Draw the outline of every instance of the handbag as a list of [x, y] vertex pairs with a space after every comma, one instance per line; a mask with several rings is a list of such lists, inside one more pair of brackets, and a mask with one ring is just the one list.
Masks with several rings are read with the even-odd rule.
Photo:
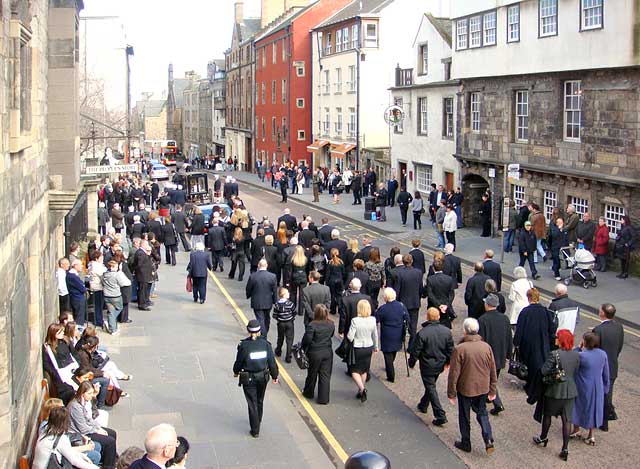
[[193, 291], [193, 287], [192, 278], [190, 275], [188, 275], [186, 281], [186, 291], [190, 293]]
[[515, 376], [521, 380], [526, 380], [528, 375], [528, 367], [520, 359], [519, 353], [519, 349], [516, 347], [512, 358], [510, 359], [509, 364], [508, 373]]
[[[58, 435], [55, 440], [52, 449], [46, 469], [73, 469], [73, 467], [69, 461], [62, 455], [56, 451], [59, 441], [62, 435]], [[58, 462], [58, 457], [57, 459], [56, 454], [60, 455], [60, 462]]]
[[309, 363], [308, 357], [306, 353], [302, 347], [301, 343], [297, 343], [292, 346], [292, 350], [293, 356], [298, 366], [301, 370], [308, 369]]
[[548, 374], [543, 375], [542, 380], [543, 384], [548, 385], [558, 384], [566, 381], [566, 376], [565, 372], [562, 367], [559, 356], [559, 352], [557, 350], [551, 353], [554, 358], [554, 366]]
[[110, 407], [114, 406], [119, 402], [122, 392], [122, 390], [113, 386], [109, 386], [105, 400], [105, 405], [110, 406]]

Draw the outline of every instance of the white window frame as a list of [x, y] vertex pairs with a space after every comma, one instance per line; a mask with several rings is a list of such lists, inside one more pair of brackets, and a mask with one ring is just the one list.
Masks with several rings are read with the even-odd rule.
[[297, 140], [300, 141], [305, 140], [306, 138], [305, 134], [305, 130], [298, 130], [297, 133]]
[[355, 92], [356, 86], [356, 69], [355, 65], [350, 65], [349, 68], [349, 80], [347, 83], [347, 91], [350, 92]]
[[428, 136], [428, 104], [427, 97], [418, 97], [418, 117], [419, 121], [418, 126], [418, 135], [423, 136]]
[[580, 0], [581, 6], [580, 14], [581, 20], [581, 30], [584, 31], [603, 28], [604, 20], [604, 0]]
[[558, 0], [539, 0], [538, 4], [539, 18], [538, 16], [539, 32], [539, 37], [545, 37], [556, 36], [558, 33]]
[[342, 108], [337, 106], [336, 111], [335, 134], [340, 135], [342, 134], [342, 123], [343, 125], [342, 116]]
[[558, 196], [557, 192], [553, 191], [545, 190], [544, 195], [544, 200], [543, 207], [545, 219], [547, 223], [550, 223], [551, 216], [554, 210], [558, 205]]
[[266, 87], [265, 82], [262, 82], [261, 87], [261, 103], [264, 105], [266, 102]]
[[297, 65], [296, 68], [296, 76], [299, 77], [304, 77], [305, 75], [305, 66], [303, 65]]
[[326, 107], [324, 109], [323, 132], [324, 135], [329, 135], [330, 133], [330, 108]]
[[[572, 142], [581, 142], [581, 111], [582, 99], [581, 80], [568, 80], [563, 83], [564, 111], [564, 115], [563, 136], [565, 141]], [[575, 129], [577, 125], [577, 138], [575, 135]], [[568, 131], [569, 126], [571, 126], [571, 135]]]
[[288, 80], [284, 79], [282, 81], [281, 99], [282, 103], [286, 103], [287, 101], [287, 81]]
[[420, 75], [428, 75], [428, 43], [424, 43], [419, 45], [419, 53], [420, 65], [419, 69], [420, 71]]
[[265, 141], [266, 135], [266, 122], [265, 117], [262, 117], [261, 123], [262, 133], [262, 140]]
[[274, 116], [273, 115], [271, 120], [272, 130], [272, 141], [275, 142], [277, 133], [276, 130], [277, 125], [276, 124], [276, 117]]
[[336, 68], [335, 71], [336, 76], [335, 87], [335, 93], [337, 94], [342, 93], [342, 69], [340, 68]]
[[618, 234], [621, 229], [621, 221], [623, 216], [626, 215], [624, 207], [616, 204], [605, 204], [604, 209], [604, 216], [606, 223], [609, 229], [609, 235], [611, 239], [616, 239]]
[[497, 13], [496, 10], [485, 13], [483, 16], [483, 46], [496, 45], [497, 41]]
[[471, 127], [473, 133], [480, 133], [480, 116], [481, 102], [480, 93], [476, 92], [472, 92], [470, 95], [470, 101]]
[[331, 42], [332, 36], [330, 32], [327, 32], [325, 36], [325, 55], [330, 55], [332, 52], [332, 44]]
[[529, 139], [528, 135], [529, 113], [529, 94], [528, 90], [517, 90], [515, 93], [515, 141], [519, 143], [526, 143]]
[[507, 14], [507, 43], [516, 42], [520, 42], [520, 5], [516, 4], [508, 7]]
[[[443, 137], [447, 139], [452, 139], [454, 136], [454, 101], [453, 97], [443, 97]], [[450, 104], [450, 109], [448, 105], [448, 104]]]
[[482, 46], [482, 15], [478, 15], [469, 18], [469, 48], [478, 48]]
[[[398, 124], [393, 126], [393, 129], [394, 133], [398, 134], [402, 134], [403, 132], [403, 123], [402, 121]], [[394, 105], [398, 106], [402, 108], [403, 106], [403, 98], [401, 97], [398, 97], [394, 98]]]
[[[368, 48], [378, 48], [378, 24], [373, 22], [365, 23], [365, 35], [364, 46]], [[373, 34], [370, 34], [369, 28], [373, 26]]]
[[282, 61], [285, 62], [286, 60], [286, 54], [287, 50], [286, 45], [286, 38], [283, 38], [282, 41]]
[[284, 142], [286, 138], [287, 134], [287, 118], [283, 116], [281, 119], [282, 139], [281, 141]]
[[323, 93], [325, 94], [329, 94], [330, 92], [330, 70], [324, 70], [324, 89]]
[[357, 137], [356, 136], [356, 112], [355, 108], [351, 107], [350, 109], [349, 107], [349, 122], [347, 128], [348, 133], [348, 137], [353, 138]]
[[335, 32], [336, 43], [335, 46], [335, 52], [338, 53], [342, 51], [342, 29], [337, 29]]
[[464, 18], [456, 22], [456, 50], [464, 50], [468, 48], [468, 19]]
[[342, 31], [342, 35], [343, 49], [345, 51], [349, 49], [349, 27], [344, 27]]
[[589, 212], [589, 200], [580, 197], [572, 196], [570, 198], [570, 202], [574, 207], [576, 212], [581, 220], [582, 220], [584, 214]]
[[272, 43], [272, 63], [275, 64], [277, 63], [277, 41], [276, 41]]
[[266, 47], [265, 45], [262, 49], [262, 67], [264, 68], [266, 65]]
[[359, 28], [358, 24], [354, 24], [353, 26], [352, 24], [351, 41], [351, 47], [354, 49], [358, 48], [359, 34]]
[[515, 205], [516, 209], [521, 208], [526, 202], [526, 189], [523, 185], [514, 184], [512, 194], [513, 192], [513, 198]]
[[304, 108], [305, 106], [305, 98], [297, 98], [296, 101], [296, 107], [299, 108]]
[[419, 192], [428, 193], [431, 189], [431, 185], [433, 181], [433, 167], [430, 165], [419, 164], [415, 164], [416, 180], [416, 188]]
[[271, 92], [272, 96], [271, 104], [275, 104], [277, 99], [277, 94], [276, 81], [274, 80], [272, 80]]

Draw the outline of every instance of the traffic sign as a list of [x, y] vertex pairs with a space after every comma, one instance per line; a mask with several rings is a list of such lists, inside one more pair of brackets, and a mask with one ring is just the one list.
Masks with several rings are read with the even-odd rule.
[[138, 172], [138, 164], [129, 164], [127, 165], [91, 166], [85, 168], [85, 174], [100, 174], [115, 173], [134, 172]]

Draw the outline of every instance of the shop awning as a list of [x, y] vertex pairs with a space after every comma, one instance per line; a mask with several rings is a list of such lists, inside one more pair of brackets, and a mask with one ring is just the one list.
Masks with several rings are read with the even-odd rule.
[[329, 144], [329, 140], [320, 139], [315, 141], [312, 144], [307, 146], [307, 151], [311, 152], [315, 152], [320, 150]]
[[356, 146], [355, 144], [349, 143], [343, 143], [338, 145], [331, 149], [331, 155], [338, 158], [344, 158], [349, 151], [353, 150]]

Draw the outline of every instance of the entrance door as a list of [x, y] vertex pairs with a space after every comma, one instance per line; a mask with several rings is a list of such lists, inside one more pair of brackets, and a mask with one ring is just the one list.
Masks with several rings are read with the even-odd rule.
[[399, 162], [398, 165], [398, 172], [397, 179], [399, 183], [400, 187], [404, 187], [406, 190], [407, 186], [407, 164], [403, 162]]
[[255, 168], [254, 169], [253, 157], [251, 147], [252, 149], [252, 142], [251, 138], [245, 138], [245, 161], [246, 165], [245, 168], [238, 168], [246, 171], [254, 172]]
[[444, 176], [445, 174], [445, 188], [448, 190], [453, 190], [454, 188], [454, 176], [453, 172], [445, 171]]
[[467, 226], [481, 226], [481, 218], [479, 212], [482, 202], [482, 196], [489, 187], [489, 183], [482, 177], [476, 174], [468, 174], [463, 178], [462, 185], [462, 189], [464, 196], [462, 208], [463, 223]]

